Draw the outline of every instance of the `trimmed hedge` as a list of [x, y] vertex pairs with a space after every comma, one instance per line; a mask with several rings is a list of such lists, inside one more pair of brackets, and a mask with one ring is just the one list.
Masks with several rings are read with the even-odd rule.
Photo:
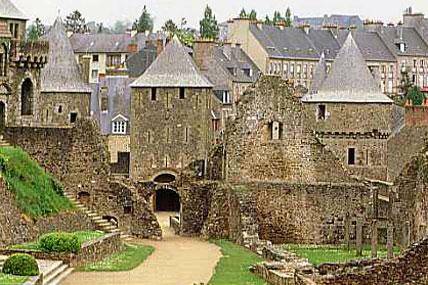
[[26, 254], [14, 254], [8, 258], [5, 262], [3, 266], [3, 270], [2, 270], [4, 274], [9, 274], [19, 276], [35, 276], [39, 275], [39, 270], [38, 265], [36, 260], [33, 256]]
[[39, 242], [40, 249], [46, 252], [72, 253], [77, 253], [80, 251], [82, 242], [79, 240], [78, 236], [72, 233], [67, 233], [59, 232], [57, 233], [52, 233], [46, 234], [40, 237]]

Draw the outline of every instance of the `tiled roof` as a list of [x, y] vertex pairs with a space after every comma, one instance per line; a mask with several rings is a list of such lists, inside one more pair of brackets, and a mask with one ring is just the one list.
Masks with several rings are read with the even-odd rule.
[[50, 29], [44, 38], [49, 41], [49, 47], [48, 62], [41, 72], [41, 90], [44, 92], [76, 92], [91, 93], [91, 88], [83, 81], [69, 40], [66, 34], [66, 31], [61, 19], [57, 18], [54, 24]]
[[292, 28], [288, 27], [283, 29], [273, 26], [263, 24], [260, 29], [256, 24], [250, 24], [250, 30], [262, 45], [267, 52], [271, 57], [286, 58], [316, 59], [319, 59], [320, 55], [316, 48], [302, 29], [298, 28]]
[[311, 93], [316, 93], [322, 85], [324, 82], [327, 76], [327, 67], [324, 54], [322, 54], [320, 60], [316, 66], [314, 71], [313, 76], [311, 87]]
[[145, 46], [145, 42], [147, 37], [143, 34], [138, 34], [133, 37], [128, 33], [122, 34], [108, 34], [98, 33], [96, 34], [73, 34], [70, 38], [71, 43], [73, 47], [74, 52], [79, 53], [128, 53], [128, 48], [129, 44], [133, 43], [137, 43], [139, 51], [141, 49]]
[[21, 20], [29, 20], [10, 0], [0, 0], [0, 18], [18, 19]]
[[[423, 40], [415, 28], [395, 26], [396, 27], [383, 27], [381, 32], [379, 34], [393, 51], [398, 55], [421, 56], [428, 56], [428, 47], [427, 43]], [[397, 45], [400, 41], [404, 42], [406, 46], [405, 52], [403, 54], [400, 50], [398, 45]]]
[[391, 99], [382, 93], [370, 72], [364, 59], [351, 33], [350, 32], [338, 55], [332, 66], [331, 70], [323, 84], [321, 86], [318, 93], [305, 95], [301, 100], [305, 102], [335, 102], [358, 103], [394, 103]]
[[213, 87], [212, 83], [200, 72], [195, 63], [191, 57], [176, 36], [167, 45], [164, 50], [141, 76], [132, 83], [130, 87], [208, 87], [206, 88]]

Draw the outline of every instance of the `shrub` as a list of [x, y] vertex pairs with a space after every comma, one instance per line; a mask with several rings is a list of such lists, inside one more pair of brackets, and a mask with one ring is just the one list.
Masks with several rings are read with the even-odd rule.
[[39, 243], [40, 249], [46, 252], [74, 253], [78, 253], [81, 247], [81, 243], [77, 235], [70, 233], [65, 233], [60, 232], [56, 233], [52, 233], [46, 234], [39, 238]]
[[35, 276], [39, 275], [39, 269], [36, 260], [33, 256], [26, 254], [14, 254], [7, 259], [4, 264], [3, 269], [3, 274], [9, 274], [19, 276]]

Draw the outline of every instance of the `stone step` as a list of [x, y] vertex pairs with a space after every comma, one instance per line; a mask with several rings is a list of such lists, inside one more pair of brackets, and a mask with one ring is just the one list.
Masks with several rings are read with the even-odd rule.
[[103, 227], [102, 228], [106, 231], [112, 232], [112, 231], [117, 229], [117, 227], [112, 225]]
[[44, 283], [44, 285], [58, 285], [67, 277], [74, 271], [74, 268], [68, 268], [62, 272], [58, 275], [49, 283]]
[[43, 284], [52, 284], [52, 282], [55, 278], [61, 274], [66, 270], [67, 270], [69, 266], [66, 264], [61, 264], [61, 265], [57, 267], [45, 274], [44, 273]]

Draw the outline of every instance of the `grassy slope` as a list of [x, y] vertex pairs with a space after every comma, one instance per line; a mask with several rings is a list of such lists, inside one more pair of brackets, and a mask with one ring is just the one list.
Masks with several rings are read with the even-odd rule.
[[12, 285], [23, 284], [26, 280], [27, 282], [28, 277], [24, 277], [16, 276], [0, 273], [0, 284], [5, 285]]
[[248, 250], [231, 242], [223, 240], [216, 241], [212, 241], [217, 245], [220, 246], [223, 256], [220, 260], [215, 269], [215, 272], [208, 285], [262, 285], [266, 284], [264, 281], [249, 271], [249, 267], [262, 260], [259, 256]]
[[[100, 231], [77, 231], [79, 232], [75, 232], [79, 240], [83, 243], [87, 241], [96, 239], [105, 235], [105, 233]], [[34, 241], [36, 242], [32, 242], [11, 246], [12, 249], [21, 249], [36, 250], [40, 250], [39, 244], [38, 241]]]
[[[308, 259], [311, 264], [318, 265], [324, 263], [343, 263], [348, 262], [354, 260], [362, 259], [371, 257], [371, 250], [368, 246], [363, 249], [363, 257], [356, 257], [356, 252], [354, 248], [349, 251], [343, 247], [322, 246], [294, 245], [284, 245], [284, 248], [289, 251], [293, 252], [302, 257]], [[387, 253], [386, 249], [384, 247], [380, 247], [378, 253], [379, 258], [386, 257]], [[393, 250], [397, 253], [400, 251], [397, 249]]]
[[129, 271], [137, 267], [147, 259], [153, 252], [154, 248], [150, 246], [134, 245], [126, 245], [126, 249], [124, 251], [112, 255], [99, 262], [90, 264], [78, 269], [81, 271], [88, 271], [110, 272]]
[[25, 214], [33, 218], [46, 216], [73, 209], [73, 206], [68, 199], [62, 196], [62, 187], [51, 175], [46, 172], [20, 148], [8, 147], [2, 147], [0, 150], [0, 164], [1, 174], [10, 189], [15, 195], [18, 206]]

